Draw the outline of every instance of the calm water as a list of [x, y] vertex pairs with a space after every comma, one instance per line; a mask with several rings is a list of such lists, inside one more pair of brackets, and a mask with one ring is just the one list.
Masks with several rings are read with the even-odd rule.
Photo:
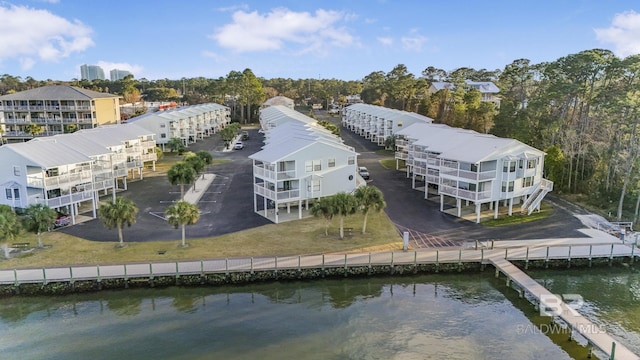
[[[371, 359], [569, 359], [576, 343], [551, 338], [539, 332], [521, 330], [531, 328], [535, 313], [532, 306], [504, 287], [504, 281], [492, 278], [493, 270], [480, 274], [427, 275], [423, 276], [327, 280], [249, 285], [237, 287], [152, 289], [107, 292], [50, 298], [13, 298], [0, 300], [0, 358], [5, 359]], [[566, 273], [534, 272], [534, 276], [558, 293], [580, 293], [586, 298], [588, 315], [597, 320], [607, 318], [612, 322], [608, 329], [614, 330], [637, 351], [640, 347], [640, 277], [637, 272], [607, 269], [572, 271]]]

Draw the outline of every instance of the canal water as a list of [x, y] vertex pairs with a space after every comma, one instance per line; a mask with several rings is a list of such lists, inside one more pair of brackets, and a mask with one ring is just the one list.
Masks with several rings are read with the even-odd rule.
[[[494, 279], [492, 270], [481, 273], [419, 275], [406, 277], [351, 278], [204, 288], [135, 289], [55, 297], [19, 297], [0, 299], [0, 359], [378, 359], [568, 359], [585, 357], [585, 350], [565, 335], [553, 335], [533, 306], [505, 287], [504, 279]], [[579, 293], [584, 297], [583, 312], [622, 340], [636, 352], [640, 352], [640, 275], [634, 269], [608, 268], [533, 272], [533, 276], [555, 293]]]

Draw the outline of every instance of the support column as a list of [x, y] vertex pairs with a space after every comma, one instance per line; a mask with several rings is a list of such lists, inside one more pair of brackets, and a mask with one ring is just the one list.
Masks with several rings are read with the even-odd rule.
[[412, 189], [415, 189], [415, 180], [416, 176], [414, 172], [412, 175]]
[[457, 217], [461, 217], [461, 200], [460, 198], [456, 198], [457, 215]]
[[298, 213], [299, 219], [302, 219], [302, 204], [303, 206], [302, 200], [299, 200], [298, 203]]
[[290, 204], [288, 201], [287, 206], [287, 214], [290, 214], [291, 213], [290, 208]]
[[268, 217], [267, 200], [267, 198], [265, 197], [263, 197], [263, 202], [264, 216], [267, 217]]
[[123, 180], [124, 184], [124, 190], [128, 190], [127, 179], [127, 177], [124, 177], [124, 182]]
[[254, 208], [254, 212], [257, 212], [257, 194], [254, 192], [253, 196], [254, 200], [253, 202]]
[[76, 208], [75, 204], [71, 204], [69, 207], [71, 216], [71, 222], [74, 226], [76, 223]]
[[98, 192], [96, 191], [93, 192], [92, 203], [92, 213], [93, 219], [96, 219], [97, 217], [98, 196]]
[[508, 215], [510, 216], [512, 215], [513, 203], [513, 198], [510, 198], [509, 200], [509, 204]]
[[497, 219], [498, 217], [499, 201], [500, 200], [496, 200], [495, 202], [494, 211], [494, 219]]
[[442, 194], [440, 194], [440, 211], [443, 212], [444, 208], [444, 195]]
[[490, 202], [489, 203], [489, 210], [493, 210], [493, 201], [492, 201]]
[[475, 204], [476, 210], [476, 223], [480, 223], [481, 203], [477, 203]]

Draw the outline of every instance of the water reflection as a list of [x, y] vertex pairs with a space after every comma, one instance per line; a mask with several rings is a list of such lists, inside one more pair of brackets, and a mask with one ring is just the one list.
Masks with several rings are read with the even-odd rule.
[[542, 334], [517, 335], [516, 325], [530, 323], [521, 311], [512, 305], [496, 286], [492, 274], [465, 274], [323, 280], [200, 288], [135, 289], [49, 298], [12, 298], [0, 300], [0, 351], [5, 359], [75, 358], [198, 359], [218, 358], [231, 359], [394, 359], [455, 358], [461, 359], [532, 358], [567, 359], [565, 352]]

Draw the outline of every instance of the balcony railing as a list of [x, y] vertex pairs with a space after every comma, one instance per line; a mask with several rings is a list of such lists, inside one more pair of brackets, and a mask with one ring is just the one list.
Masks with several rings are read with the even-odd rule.
[[496, 170], [481, 172], [475, 172], [466, 170], [454, 169], [447, 167], [441, 167], [440, 172], [441, 176], [445, 176], [461, 178], [474, 181], [481, 181], [488, 180], [496, 178]]
[[395, 154], [395, 158], [404, 160], [408, 159], [408, 153], [404, 152], [396, 152]]
[[47, 205], [51, 208], [57, 208], [63, 206], [81, 202], [84, 201], [93, 199], [93, 191], [86, 191], [84, 192], [78, 192], [70, 194], [60, 196], [60, 197], [51, 198], [47, 200]]
[[439, 192], [453, 197], [476, 202], [478, 201], [491, 199], [491, 191], [486, 191], [480, 192], [472, 191], [444, 185], [440, 184], [439, 188]]
[[300, 197], [300, 193], [299, 189], [293, 189], [291, 190], [279, 190], [277, 193], [277, 200], [295, 199]]
[[276, 198], [276, 192], [258, 184], [254, 184], [254, 193], [258, 195], [260, 195], [268, 199], [275, 200]]

